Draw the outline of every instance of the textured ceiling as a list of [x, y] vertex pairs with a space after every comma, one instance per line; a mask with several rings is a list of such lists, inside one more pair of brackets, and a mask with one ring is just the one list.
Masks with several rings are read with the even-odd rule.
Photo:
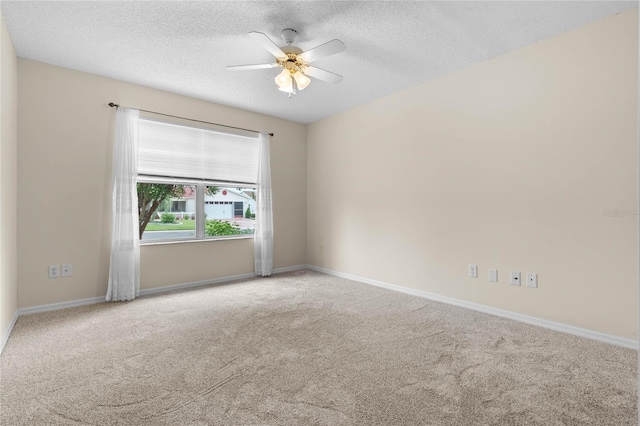
[[[637, 2], [578, 2], [537, 1], [533, 2], [380, 2], [358, 1], [323, 2], [155, 1], [87, 1], [77, 2], [1, 1], [2, 12], [18, 56], [117, 79], [304, 123], [312, 122], [369, 101], [637, 6]], [[246, 34], [251, 31], [263, 32], [279, 45], [284, 45], [279, 32], [289, 26], [299, 31], [297, 46], [305, 51], [337, 37], [347, 45], [347, 51], [313, 63], [318, 67], [344, 75], [344, 80], [336, 86], [315, 79], [310, 86], [292, 99], [277, 90], [273, 79], [279, 70], [228, 71], [225, 66], [271, 62], [274, 58]]]

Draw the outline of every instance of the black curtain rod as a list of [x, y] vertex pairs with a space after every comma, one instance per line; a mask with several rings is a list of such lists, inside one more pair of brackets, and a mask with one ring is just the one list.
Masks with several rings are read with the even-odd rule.
[[[230, 128], [241, 130], [249, 131], [259, 133], [258, 131], [251, 129], [237, 127], [216, 123], [193, 119], [183, 117], [167, 114], [141, 109], [138, 110], [141, 111], [154, 114], [175, 118], [182, 119], [190, 121], [203, 123], [208, 124]], [[117, 108], [121, 105], [110, 102], [108, 105], [111, 107], [115, 107]], [[268, 135], [273, 137], [275, 135], [272, 133], [268, 133]]]

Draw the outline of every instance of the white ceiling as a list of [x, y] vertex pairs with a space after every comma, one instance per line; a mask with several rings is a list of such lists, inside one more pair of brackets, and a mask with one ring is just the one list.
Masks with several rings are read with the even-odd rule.
[[[309, 123], [372, 100], [637, 6], [637, 1], [506, 2], [438, 2], [300, 1], [294, 2], [184, 1], [91, 1], [71, 2], [2, 0], [2, 12], [18, 56], [168, 91], [304, 123]], [[337, 86], [315, 80], [308, 88], [291, 99], [277, 90], [273, 79], [279, 70], [227, 71], [225, 66], [271, 62], [274, 58], [246, 34], [251, 31], [264, 32], [279, 45], [284, 45], [279, 32], [289, 26], [299, 31], [297, 46], [305, 51], [337, 37], [348, 46], [345, 52], [314, 62], [315, 66], [344, 75], [344, 80]]]

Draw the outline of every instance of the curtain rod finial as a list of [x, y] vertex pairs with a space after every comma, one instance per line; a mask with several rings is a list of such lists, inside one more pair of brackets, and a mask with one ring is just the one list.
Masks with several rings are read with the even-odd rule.
[[119, 107], [119, 105], [112, 102], [111, 102], [107, 105], [111, 107], [117, 107], [115, 108]]

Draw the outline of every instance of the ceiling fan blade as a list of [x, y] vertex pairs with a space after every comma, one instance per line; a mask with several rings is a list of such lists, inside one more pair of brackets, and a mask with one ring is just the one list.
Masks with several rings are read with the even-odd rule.
[[249, 34], [252, 38], [266, 49], [271, 53], [277, 58], [281, 57], [285, 57], [287, 56], [268, 36], [263, 33], [257, 32], [250, 32]]
[[345, 44], [341, 40], [335, 39], [309, 50], [299, 55], [306, 63], [310, 63], [316, 60], [335, 54], [339, 53], [346, 50]]
[[228, 71], [229, 70], [245, 70], [262, 69], [273, 68], [279, 66], [275, 63], [271, 63], [273, 64], [263, 64], [245, 65], [227, 66]]
[[321, 69], [316, 67], [306, 66], [303, 72], [304, 74], [318, 79], [327, 82], [336, 84], [343, 80], [343, 76]]

